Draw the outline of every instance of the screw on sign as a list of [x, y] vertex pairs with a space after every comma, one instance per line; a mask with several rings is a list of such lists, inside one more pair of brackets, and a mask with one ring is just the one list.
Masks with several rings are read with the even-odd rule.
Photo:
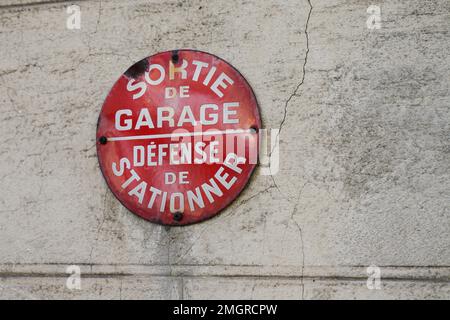
[[257, 102], [252, 89], [240, 73], [224, 60], [208, 53], [191, 50], [179, 50], [160, 53], [142, 60], [128, 69], [114, 85], [104, 103], [99, 117], [97, 133], [97, 148], [99, 163], [108, 186], [123, 205], [138, 216], [153, 222], [168, 225], [185, 225], [205, 220], [215, 215], [233, 201], [246, 185], [258, 159], [258, 133], [261, 126]]

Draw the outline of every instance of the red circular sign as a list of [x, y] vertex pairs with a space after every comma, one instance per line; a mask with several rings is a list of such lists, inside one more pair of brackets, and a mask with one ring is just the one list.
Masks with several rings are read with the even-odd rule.
[[184, 225], [198, 222], [212, 217], [234, 200], [245, 186], [257, 163], [258, 151], [258, 134], [261, 123], [256, 99], [250, 86], [239, 72], [222, 59], [207, 53], [190, 50], [179, 50], [155, 54], [133, 65], [117, 81], [106, 98], [99, 117], [97, 133], [97, 150], [100, 167], [110, 189], [123, 205], [136, 214], [152, 222], [168, 225]]

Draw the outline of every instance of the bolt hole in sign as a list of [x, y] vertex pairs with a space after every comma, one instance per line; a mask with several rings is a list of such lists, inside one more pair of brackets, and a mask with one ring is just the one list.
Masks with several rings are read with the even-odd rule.
[[123, 205], [137, 215], [152, 222], [167, 225], [186, 225], [202, 221], [215, 215], [232, 202], [246, 185], [256, 165], [258, 157], [258, 135], [261, 125], [257, 102], [251, 87], [239, 72], [224, 60], [208, 53], [191, 50], [176, 50], [157, 54], [141, 60], [128, 69], [113, 86], [104, 103], [98, 120], [97, 137], [97, 150], [100, 167], [110, 189]]

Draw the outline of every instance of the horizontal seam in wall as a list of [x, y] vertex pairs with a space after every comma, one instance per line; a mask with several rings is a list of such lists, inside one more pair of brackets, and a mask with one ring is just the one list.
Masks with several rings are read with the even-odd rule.
[[89, 0], [77, 0], [73, 1], [69, 0], [47, 0], [49, 1], [44, 0], [44, 1], [31, 2], [23, 3], [12, 4], [2, 5], [0, 3], [0, 9], [7, 9], [22, 8], [36, 6], [40, 6], [58, 4], [62, 4], [66, 3], [71, 5], [74, 4], [78, 4], [76, 3], [91, 1]]
[[[181, 278], [188, 279], [206, 279], [210, 278], [254, 280], [274, 280], [297, 281], [303, 280], [324, 281], [350, 281], [357, 282], [366, 281], [368, 277], [344, 276], [328, 276], [324, 275], [312, 276], [273, 275], [275, 276], [259, 275], [190, 275], [182, 274], [174, 275], [162, 273], [163, 274], [135, 274], [113, 273], [104, 273], [100, 274], [81, 274], [82, 278], [89, 279], [134, 278], [170, 278], [177, 279]], [[0, 273], [0, 279], [15, 278], [66, 278], [70, 275], [63, 273]], [[442, 283], [446, 283], [450, 285], [448, 277], [434, 278], [436, 277], [403, 277], [399, 278], [391, 277], [381, 277], [382, 281], [399, 282], [409, 282]]]
[[[293, 280], [298, 279], [360, 280], [368, 278], [366, 266], [306, 266], [304, 274], [300, 274], [299, 266], [279, 266], [213, 265], [150, 265], [128, 264], [121, 265], [107, 264], [78, 264], [74, 263], [68, 264], [59, 263], [37, 264], [19, 264], [5, 263], [0, 265], [0, 277], [67, 277], [66, 268], [70, 265], [79, 265], [82, 275], [87, 278], [104, 277], [174, 277], [199, 278], [203, 277], [230, 278], [287, 279]], [[446, 282], [450, 281], [450, 267], [444, 266], [433, 266], [429, 267], [421, 266], [379, 266], [382, 279], [394, 281], [405, 281], [403, 280]]]
[[[252, 264], [219, 264], [215, 263], [207, 264], [175, 264], [151, 263], [134, 264], [114, 263], [96, 263], [78, 262], [75, 261], [71, 262], [58, 262], [32, 263], [6, 262], [0, 263], [0, 268], [19, 266], [66, 266], [73, 265], [93, 267], [240, 267], [244, 268], [249, 267], [256, 268], [260, 267], [279, 268], [295, 268], [302, 267], [299, 265], [274, 265]], [[378, 265], [379, 268], [405, 269], [409, 268], [420, 269], [450, 269], [450, 265]], [[366, 268], [370, 265], [309, 265], [308, 268]]]

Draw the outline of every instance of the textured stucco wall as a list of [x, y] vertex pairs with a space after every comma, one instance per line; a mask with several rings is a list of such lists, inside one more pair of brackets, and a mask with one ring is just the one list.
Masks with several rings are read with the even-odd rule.
[[[0, 137], [0, 298], [296, 298], [450, 298], [450, 89], [450, 2], [446, 0], [370, 0], [223, 1], [89, 0], [82, 1], [2, 0], [0, 4]], [[190, 227], [168, 228], [146, 222], [124, 209], [107, 188], [97, 164], [95, 144], [96, 121], [104, 99], [113, 83], [131, 64], [154, 53], [177, 48], [193, 48], [213, 53], [232, 63], [247, 78], [258, 98], [264, 128], [280, 128], [280, 171], [272, 177], [261, 175], [259, 168], [247, 188], [231, 206], [214, 219]], [[67, 30], [65, 7], [71, 4], [81, 5], [81, 30]], [[81, 267], [82, 290], [66, 289], [66, 267], [74, 264]], [[382, 29], [369, 30], [366, 25], [368, 5], [381, 6]], [[381, 267], [381, 290], [369, 290], [366, 285], [368, 265]]]

